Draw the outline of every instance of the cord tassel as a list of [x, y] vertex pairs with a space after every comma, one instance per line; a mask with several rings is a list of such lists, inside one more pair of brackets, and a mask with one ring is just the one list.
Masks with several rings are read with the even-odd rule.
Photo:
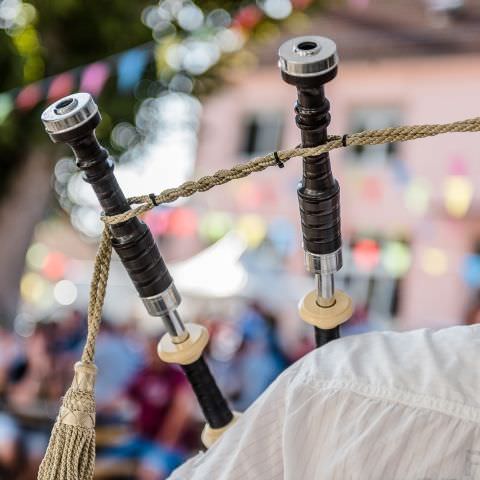
[[59, 480], [63, 479], [88, 480], [93, 479], [95, 459], [95, 410], [94, 387], [97, 368], [92, 364], [78, 362], [75, 366], [75, 375], [71, 386], [64, 398], [55, 424], [53, 429], [45, 457], [40, 467], [38, 480]]
[[97, 368], [93, 363], [95, 352], [95, 344], [100, 326], [101, 316], [110, 264], [111, 254], [111, 244], [108, 229], [105, 227], [95, 261], [90, 293], [88, 313], [88, 334], [81, 361], [76, 363], [74, 368], [75, 372], [72, 384], [66, 393], [50, 437], [48, 448], [39, 469], [38, 480], [93, 480], [95, 467], [95, 402], [94, 391]]

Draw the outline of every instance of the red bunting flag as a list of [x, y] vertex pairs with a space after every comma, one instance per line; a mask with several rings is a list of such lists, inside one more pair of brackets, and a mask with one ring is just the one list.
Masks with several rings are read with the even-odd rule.
[[74, 86], [74, 79], [71, 73], [66, 72], [58, 75], [52, 81], [49, 89], [47, 98], [49, 103], [59, 99], [72, 93]]
[[41, 89], [39, 84], [32, 84], [23, 88], [18, 95], [16, 99], [16, 106], [19, 110], [26, 111], [30, 110], [38, 104], [41, 99], [42, 94]]

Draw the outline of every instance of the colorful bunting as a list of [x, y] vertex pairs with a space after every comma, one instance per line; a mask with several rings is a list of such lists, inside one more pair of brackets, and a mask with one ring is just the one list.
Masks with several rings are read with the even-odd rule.
[[380, 260], [380, 246], [375, 240], [366, 238], [359, 241], [355, 244], [352, 250], [352, 254], [354, 262], [358, 270], [365, 272], [370, 272], [379, 264]]
[[443, 250], [437, 248], [429, 247], [423, 250], [420, 257], [420, 264], [424, 272], [432, 276], [440, 276], [446, 273], [448, 269], [448, 258], [446, 254]]
[[452, 176], [466, 176], [468, 173], [467, 165], [464, 156], [456, 155], [452, 157], [448, 166], [448, 174]]
[[240, 9], [234, 17], [232, 22], [233, 28], [240, 28], [246, 30], [251, 30], [261, 21], [263, 16], [263, 12], [255, 5], [249, 5]]
[[89, 93], [96, 97], [98, 97], [102, 91], [107, 80], [108, 80], [110, 73], [110, 68], [108, 64], [104, 62], [96, 62], [86, 67], [83, 73], [80, 84], [80, 91]]
[[209, 243], [213, 243], [219, 240], [231, 230], [233, 226], [233, 219], [230, 213], [212, 211], [205, 215], [201, 220], [199, 226], [199, 231], [200, 237]]
[[419, 177], [413, 178], [409, 181], [404, 193], [406, 208], [414, 214], [420, 216], [425, 215], [429, 207], [431, 194], [431, 187], [427, 180]]
[[467, 214], [472, 202], [474, 191], [474, 186], [472, 181], [467, 176], [459, 175], [451, 175], [446, 178], [444, 186], [444, 203], [446, 211], [454, 218], [462, 218]]
[[388, 241], [383, 249], [381, 257], [383, 267], [389, 274], [396, 278], [399, 278], [405, 275], [409, 269], [412, 261], [410, 248], [404, 243], [397, 241]]
[[198, 220], [196, 212], [194, 210], [186, 208], [177, 208], [172, 211], [170, 216], [168, 230], [168, 234], [177, 237], [190, 237], [195, 235], [197, 231], [198, 224]]
[[107, 60], [93, 63], [77, 69], [61, 73], [53, 77], [49, 77], [19, 89], [12, 90], [8, 92], [0, 93], [0, 125], [14, 108], [23, 111], [29, 111], [42, 101], [52, 102], [73, 92], [76, 86], [75, 77], [80, 76], [79, 90], [90, 93], [97, 97], [101, 94], [111, 73], [112, 66], [117, 69], [118, 81], [118, 90], [122, 93], [126, 93], [132, 90], [141, 79], [147, 65], [150, 60], [154, 44], [148, 46], [133, 49], [112, 57]]
[[35, 83], [27, 86], [22, 89], [18, 95], [16, 99], [16, 106], [19, 110], [26, 111], [30, 110], [36, 106], [40, 101], [42, 97], [42, 92], [39, 84]]
[[291, 253], [295, 250], [297, 244], [296, 241], [296, 229], [294, 225], [286, 219], [280, 217], [273, 220], [268, 227], [268, 235], [275, 249], [282, 255], [287, 255]]
[[13, 109], [14, 106], [13, 101], [10, 95], [6, 94], [0, 94], [0, 125], [3, 123]]
[[254, 214], [247, 214], [241, 216], [236, 223], [236, 231], [246, 242], [250, 248], [258, 248], [266, 236], [267, 232], [267, 227], [265, 221], [261, 216]]
[[144, 49], [134, 49], [128, 51], [121, 56], [118, 63], [118, 90], [123, 93], [125, 93], [133, 89], [140, 80], [150, 58], [151, 51]]
[[480, 288], [480, 255], [476, 254], [470, 254], [465, 257], [463, 264], [463, 268], [462, 271], [465, 282], [472, 288]]
[[74, 86], [74, 78], [72, 74], [68, 72], [65, 72], [55, 77], [52, 81], [49, 88], [47, 98], [48, 102], [52, 102], [70, 94], [73, 90]]

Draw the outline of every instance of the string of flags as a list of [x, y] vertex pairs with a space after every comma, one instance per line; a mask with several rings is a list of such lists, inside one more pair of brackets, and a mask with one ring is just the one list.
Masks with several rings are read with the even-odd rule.
[[112, 75], [117, 75], [117, 89], [120, 94], [125, 94], [131, 91], [142, 78], [146, 68], [153, 59], [154, 41], [108, 57], [104, 60], [98, 61], [57, 74], [20, 88], [16, 88], [6, 92], [0, 93], [0, 126], [13, 110], [28, 112], [44, 101], [50, 103], [77, 90], [87, 92], [97, 97], [101, 94], [107, 82]]

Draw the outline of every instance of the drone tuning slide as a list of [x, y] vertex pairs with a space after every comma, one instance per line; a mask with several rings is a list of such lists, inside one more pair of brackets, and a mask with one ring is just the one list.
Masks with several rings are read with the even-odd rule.
[[[340, 188], [332, 173], [329, 154], [325, 153], [317, 156], [303, 158], [303, 175], [297, 191], [299, 202], [306, 268], [315, 275], [316, 289], [305, 296], [300, 305], [300, 314], [305, 321], [315, 326], [315, 336], [317, 347], [339, 337], [339, 325], [349, 319], [352, 313], [352, 302], [345, 293], [335, 290], [334, 275], [342, 266], [342, 244], [340, 218]], [[330, 104], [325, 95], [324, 85], [337, 76], [338, 56], [335, 43], [328, 38], [317, 36], [304, 36], [291, 39], [280, 46], [279, 53], [279, 65], [283, 80], [297, 88], [297, 101], [295, 106], [296, 124], [301, 131], [302, 147], [313, 147], [327, 142], [327, 128], [330, 122]]]
[[[205, 446], [210, 446], [236, 418], [229, 408], [214, 379], [203, 357], [203, 351], [208, 342], [208, 333], [204, 327], [191, 324], [184, 325], [177, 311], [181, 299], [149, 228], [136, 217], [110, 226], [112, 244], [130, 277], [149, 314], [153, 316], [162, 318], [167, 332], [159, 343], [159, 356], [166, 362], [180, 364], [191, 384], [208, 423], [202, 435]], [[107, 150], [100, 145], [95, 135], [95, 130], [101, 119], [97, 105], [88, 93], [77, 93], [64, 98], [49, 106], [41, 115], [46, 131], [55, 143], [67, 143], [74, 153], [77, 165], [82, 172], [84, 180], [91, 185], [106, 215], [115, 215], [128, 211], [130, 207], [113, 173], [114, 164]]]

